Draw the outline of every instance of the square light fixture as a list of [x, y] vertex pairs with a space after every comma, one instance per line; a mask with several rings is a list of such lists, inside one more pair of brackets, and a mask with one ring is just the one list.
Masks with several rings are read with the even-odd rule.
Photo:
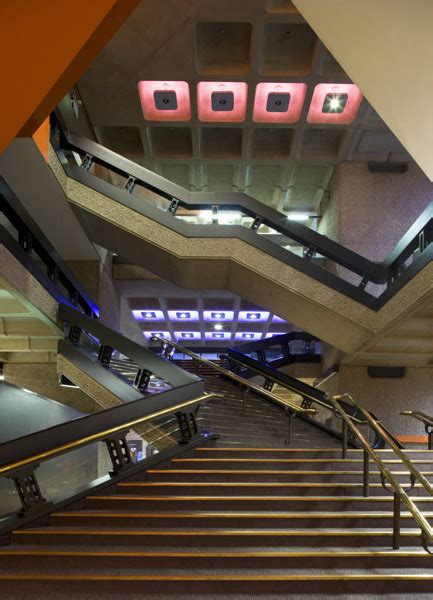
[[191, 316], [190, 312], [182, 311], [184, 312], [176, 312], [176, 317], [179, 319], [190, 319], [191, 317]]
[[243, 82], [208, 82], [199, 82], [197, 86], [198, 108], [198, 117], [201, 122], [241, 122], [245, 121], [248, 87], [247, 83]]
[[191, 117], [190, 97], [189, 84], [184, 81], [138, 81], [138, 90], [144, 118], [149, 121], [177, 121], [182, 122], [189, 121]]
[[357, 113], [363, 97], [359, 88], [353, 84], [343, 84], [323, 83], [315, 86], [307, 118], [308, 123], [348, 124], [353, 121]]
[[338, 94], [328, 93], [325, 97], [322, 108], [322, 113], [340, 113], [344, 112], [345, 107], [347, 103], [348, 98], [348, 94]]
[[169, 90], [155, 90], [154, 93], [154, 99], [155, 107], [159, 110], [177, 110], [178, 108], [177, 96], [175, 91]]
[[199, 321], [199, 312], [195, 310], [190, 310], [167, 310], [167, 314], [170, 321]]
[[141, 314], [144, 319], [156, 319], [156, 313], [153, 311], [142, 311], [142, 313]]
[[174, 335], [176, 339], [185, 340], [191, 339], [196, 340], [200, 340], [201, 338], [201, 333], [198, 331], [176, 331], [175, 330]]
[[231, 332], [217, 331], [219, 332], [211, 331], [206, 331], [204, 336], [206, 340], [212, 341], [213, 340], [230, 340], [232, 336]]
[[260, 317], [260, 313], [255, 313], [251, 312], [246, 314], [246, 318], [249, 320], [258, 320]]
[[265, 322], [268, 318], [270, 313], [266, 311], [253, 311], [240, 311], [238, 317], [238, 322]]
[[163, 311], [159, 310], [149, 309], [145, 309], [141, 310], [134, 309], [132, 312], [135, 319], [139, 321], [161, 321], [165, 320]]
[[245, 332], [241, 332], [237, 331], [235, 335], [235, 339], [238, 340], [244, 341], [249, 340], [260, 340], [262, 337], [262, 332], [253, 332], [249, 331]]
[[234, 107], [234, 93], [230, 91], [231, 92], [227, 92], [221, 91], [223, 92], [211, 92], [211, 105], [213, 111], [233, 111]]
[[220, 320], [224, 319], [225, 313], [221, 312], [211, 312], [211, 318], [213, 319]]
[[253, 114], [253, 121], [257, 123], [295, 123], [300, 119], [307, 89], [306, 83], [265, 83], [259, 83], [256, 88], [255, 94]]
[[272, 92], [268, 94], [266, 108], [266, 112], [287, 112], [289, 107], [290, 99], [290, 93], [284, 92]]
[[229, 322], [233, 321], [234, 315], [234, 311], [230, 310], [204, 310], [203, 313], [203, 318], [205, 322], [215, 322], [213, 321]]
[[151, 339], [156, 336], [161, 337], [168, 339], [171, 339], [171, 336], [169, 332], [165, 331], [144, 331], [143, 334], [148, 340], [152, 340]]

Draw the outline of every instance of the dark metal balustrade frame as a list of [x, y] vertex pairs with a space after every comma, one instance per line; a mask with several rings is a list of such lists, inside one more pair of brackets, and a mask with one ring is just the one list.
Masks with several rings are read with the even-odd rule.
[[[71, 150], [85, 155], [86, 164], [97, 163], [123, 176], [130, 184], [121, 189], [93, 175], [83, 168], [63, 160], [63, 166], [68, 176], [181, 234], [186, 237], [239, 238], [298, 270], [362, 304], [377, 311], [433, 259], [433, 246], [430, 242], [433, 236], [433, 203], [427, 208], [401, 239], [383, 263], [375, 263], [297, 222], [289, 221], [285, 215], [243, 193], [209, 193], [191, 192], [181, 187], [92, 141], [60, 129], [60, 122], [55, 119], [52, 140], [61, 159], [64, 150]], [[199, 225], [189, 224], [173, 217], [178, 205], [191, 210], [207, 209], [216, 212], [219, 206], [225, 210], [235, 210], [253, 218], [257, 226], [250, 228], [234, 225]], [[302, 245], [306, 251], [306, 257], [300, 257], [257, 234], [256, 230], [261, 223]], [[359, 285], [353, 284], [322, 268], [309, 259], [317, 253], [362, 278]], [[131, 194], [135, 185], [140, 185], [172, 203], [166, 212]], [[368, 283], [388, 285], [377, 298], [364, 289]], [[418, 250], [419, 254], [408, 268], [404, 266], [408, 258]], [[85, 209], [77, 209], [85, 214]]]
[[[88, 315], [97, 318], [99, 314], [99, 308], [86, 292], [41, 230], [23, 206], [7, 184], [3, 177], [0, 177], [0, 212], [17, 232], [18, 236], [18, 242], [6, 228], [0, 225], [0, 243], [5, 246], [36, 280], [60, 303], [66, 303], [70, 305], [79, 307]], [[45, 266], [46, 273], [41, 267], [31, 256], [33, 250]], [[58, 286], [57, 282], [67, 290], [69, 297], [66, 297]]]
[[101, 343], [110, 347], [116, 350], [135, 362], [139, 367], [147, 370], [157, 377], [162, 379], [174, 387], [192, 385], [192, 395], [203, 392], [203, 382], [195, 375], [185, 371], [173, 363], [161, 357], [151, 350], [144, 347], [114, 331], [101, 323], [86, 316], [66, 305], [60, 305], [59, 310], [59, 318], [67, 323], [75, 326], [97, 338]]
[[[229, 349], [228, 353], [225, 356], [229, 362], [231, 361], [239, 367], [251, 370], [252, 374], [263, 376], [266, 382], [277, 384], [299, 395], [303, 398], [302, 406], [311, 407], [316, 405], [330, 411], [330, 413], [338, 417], [338, 414], [328, 394], [296, 378], [281, 372], [275, 369], [271, 366], [260, 362], [233, 349]], [[300, 418], [320, 428], [338, 439], [342, 439], [345, 435], [344, 428], [341, 433], [316, 420], [307, 414], [301, 414]], [[361, 424], [366, 422], [360, 415], [357, 407], [349, 403], [341, 402], [344, 408], [354, 422]], [[381, 438], [375, 432], [375, 439], [373, 443], [374, 448], [379, 447], [382, 442]], [[390, 433], [398, 447], [404, 447]], [[354, 440], [347, 440], [351, 446], [356, 447]]]

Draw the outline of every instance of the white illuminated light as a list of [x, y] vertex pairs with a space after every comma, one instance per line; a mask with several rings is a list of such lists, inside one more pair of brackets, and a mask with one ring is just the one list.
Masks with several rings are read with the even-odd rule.
[[287, 217], [289, 220], [301, 222], [302, 221], [306, 221], [310, 218], [310, 214], [306, 213], [298, 213], [295, 212], [287, 214]]
[[182, 318], [187, 318], [188, 315], [185, 313], [180, 313], [179, 317]]
[[5, 378], [3, 374], [0, 374], [0, 381], [4, 381]]
[[335, 97], [331, 99], [330, 104], [330, 109], [333, 110], [337, 110], [340, 106], [340, 101], [338, 97]]
[[222, 324], [218, 323], [214, 325], [214, 329], [219, 331], [220, 330], [224, 329], [223, 328]]
[[144, 318], [151, 318], [153, 317], [153, 313], [147, 312], [146, 312], [144, 316], [146, 317]]

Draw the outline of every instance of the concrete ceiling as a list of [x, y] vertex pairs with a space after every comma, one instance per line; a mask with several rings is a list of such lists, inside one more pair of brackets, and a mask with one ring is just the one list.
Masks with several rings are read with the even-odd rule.
[[[282, 211], [297, 210], [318, 211], [336, 164], [342, 161], [410, 161], [410, 157], [367, 101], [363, 100], [354, 121], [348, 125], [308, 125], [306, 117], [315, 86], [319, 83], [350, 83], [350, 79], [307, 24], [291, 2], [284, 0], [163, 0], [143, 0], [77, 83], [73, 93], [76, 101], [72, 112], [69, 96], [63, 103], [69, 127], [87, 134], [92, 130], [101, 143], [191, 190], [220, 191], [242, 190]], [[190, 83], [192, 115], [189, 122], [150, 122], [144, 120], [137, 89], [139, 80], [181, 80]], [[307, 84], [307, 94], [299, 121], [292, 125], [253, 123], [252, 116], [254, 90], [259, 82], [303, 82]], [[201, 123], [197, 114], [196, 86], [199, 81], [243, 81], [249, 85], [246, 118], [242, 123]]]
[[431, 35], [431, 27], [433, 20], [433, 2], [429, 0], [364, 0], [360, 2], [349, 2], [345, 0], [293, 0], [295, 4], [320, 38], [364, 93], [377, 111], [430, 179], [433, 180], [433, 122], [431, 118], [431, 100], [433, 93], [433, 79], [430, 73], [433, 60], [433, 45]]
[[[210, 290], [206, 291], [186, 290], [156, 277], [140, 268], [117, 261], [113, 266], [113, 275], [116, 281], [116, 286], [132, 311], [147, 338], [153, 332], [159, 332], [187, 347], [221, 348], [264, 338], [274, 334], [300, 330], [295, 326], [259, 307], [243, 300], [238, 296], [229, 292]], [[212, 312], [224, 313], [226, 318], [219, 320], [209, 318]], [[248, 319], [242, 313], [260, 315], [260, 319]], [[175, 313], [185, 313], [192, 318], [180, 319]], [[214, 334], [225, 334], [223, 339], [212, 339]], [[292, 342], [301, 351], [304, 342]], [[193, 334], [194, 338], [184, 337], [181, 333]], [[219, 322], [221, 329], [215, 327]], [[151, 317], [146, 318], [146, 311]], [[242, 333], [249, 336], [243, 338]], [[291, 351], [297, 351], [294, 346]]]

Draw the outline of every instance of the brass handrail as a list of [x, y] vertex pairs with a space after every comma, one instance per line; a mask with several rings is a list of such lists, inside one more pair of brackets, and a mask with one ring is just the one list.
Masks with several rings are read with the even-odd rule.
[[377, 453], [354, 423], [352, 419], [341, 406], [340, 402], [344, 400], [349, 400], [365, 417], [371, 426], [393, 450], [408, 470], [411, 476], [422, 485], [429, 494], [433, 496], [433, 487], [425, 477], [405, 454], [395, 443], [391, 436], [386, 432], [377, 419], [373, 418], [368, 412], [353, 399], [351, 395], [346, 393], [342, 395], [330, 397], [331, 401], [349, 428], [355, 433], [364, 449], [376, 464], [383, 478], [387, 480], [393, 489], [394, 493], [406, 507], [412, 515], [420, 528], [422, 533], [422, 543], [427, 552], [430, 552], [426, 544], [433, 542], [433, 529], [427, 520], [391, 472], [385, 465]]
[[[268, 379], [269, 379], [280, 385], [282, 385], [280, 381], [276, 378], [271, 375], [265, 375], [258, 369], [254, 367], [249, 365], [245, 365], [242, 361], [232, 356], [228, 356], [229, 360], [237, 363], [257, 373], [262, 375]], [[290, 388], [287, 384], [286, 386], [290, 390], [299, 395], [307, 397], [314, 402], [321, 406], [330, 410], [332, 410], [331, 406], [325, 402], [322, 401], [307, 393], [301, 393], [293, 388]]]
[[181, 346], [176, 343], [161, 336], [155, 336], [153, 337], [169, 345], [197, 361], [207, 365], [239, 384], [289, 409], [298, 414], [315, 414], [317, 411], [313, 408], [302, 408], [292, 402], [283, 400], [274, 394], [258, 386], [239, 376], [234, 372], [224, 368], [205, 358]]
[[123, 431], [145, 422], [183, 409], [213, 398], [222, 397], [222, 394], [212, 393], [204, 393], [198, 397], [158, 411], [145, 416], [102, 431], [98, 433], [89, 435], [38, 454], [33, 455], [12, 463], [0, 467], [0, 475], [3, 476], [7, 473], [14, 470], [25, 466], [29, 464], [42, 461], [65, 452], [96, 441], [102, 440], [112, 435]]
[[412, 411], [408, 410], [410, 411], [404, 411], [400, 412], [400, 415], [405, 416], [410, 416], [418, 420], [428, 427], [433, 427], [433, 417], [430, 416], [425, 413], [418, 411]]
[[[265, 377], [284, 387], [284, 386], [296, 393], [302, 396], [308, 397], [311, 401], [335, 414], [335, 410], [332, 403], [327, 403], [323, 401], [318, 399], [311, 395], [307, 393], [302, 393], [298, 391], [286, 384], [282, 384], [278, 379], [270, 375], [262, 375]], [[249, 365], [246, 365], [240, 360], [231, 356], [230, 355], [229, 359], [239, 364], [244, 366], [249, 369], [254, 371], [257, 373], [262, 374], [260, 370], [256, 368]], [[356, 422], [360, 424], [365, 424], [368, 422], [353, 416], [351, 418]], [[339, 417], [338, 413], [336, 416]]]

